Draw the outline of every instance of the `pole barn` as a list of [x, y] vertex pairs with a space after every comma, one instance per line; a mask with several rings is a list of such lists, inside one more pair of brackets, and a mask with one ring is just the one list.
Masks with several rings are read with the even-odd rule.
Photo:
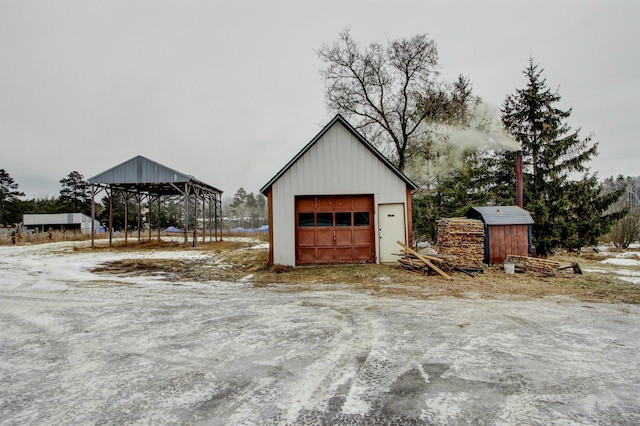
[[[188, 242], [190, 224], [192, 224], [192, 246], [196, 245], [199, 221], [203, 222], [202, 236], [204, 242], [208, 230], [210, 241], [222, 239], [222, 233], [220, 216], [222, 191], [191, 176], [139, 155], [88, 179], [91, 184], [92, 198], [92, 217], [95, 218], [95, 196], [104, 189], [109, 198], [109, 241], [111, 245], [113, 232], [113, 201], [115, 196], [120, 195], [124, 198], [125, 218], [124, 230], [125, 244], [128, 237], [128, 208], [130, 200], [134, 200], [137, 207], [138, 229], [137, 238], [141, 240], [141, 205], [146, 200], [151, 208], [153, 202], [159, 213], [163, 201], [175, 197], [182, 198], [184, 227], [184, 243]], [[160, 240], [160, 223], [157, 223], [157, 236]], [[96, 235], [92, 232], [92, 247]], [[149, 239], [151, 239], [151, 226], [149, 226]]]

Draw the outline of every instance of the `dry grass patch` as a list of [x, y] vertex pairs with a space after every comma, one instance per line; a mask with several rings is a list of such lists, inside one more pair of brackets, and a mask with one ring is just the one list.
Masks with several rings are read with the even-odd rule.
[[83, 234], [79, 231], [70, 230], [65, 232], [59, 231], [52, 231], [51, 235], [47, 232], [30, 232], [20, 231], [15, 237], [15, 243], [10, 234], [10, 232], [5, 230], [5, 232], [0, 235], [0, 245], [23, 245], [42, 244], [54, 242], [73, 241], [83, 241], [90, 240], [91, 236], [87, 234]]
[[[102, 264], [94, 272], [142, 275], [159, 275], [170, 281], [210, 281], [249, 282], [258, 287], [273, 287], [285, 291], [321, 291], [347, 287], [380, 295], [422, 298], [442, 297], [519, 298], [525, 299], [557, 297], [566, 297], [589, 302], [618, 302], [640, 304], [640, 285], [627, 283], [617, 279], [611, 274], [573, 274], [571, 270], [559, 272], [557, 277], [542, 277], [526, 273], [508, 275], [499, 267], [490, 267], [472, 277], [454, 271], [451, 282], [437, 275], [422, 275], [405, 271], [398, 265], [384, 265], [368, 264], [313, 266], [290, 268], [267, 267], [268, 253], [267, 249], [252, 249], [256, 242], [227, 241], [221, 242], [200, 244], [196, 250], [212, 253], [212, 258], [174, 259], [128, 259]], [[169, 243], [103, 247], [98, 250], [138, 250], [154, 249], [167, 251], [193, 249], [189, 246], [168, 242]], [[564, 264], [577, 261], [583, 269], [591, 267], [602, 267], [599, 261], [584, 257], [566, 255], [552, 259]]]

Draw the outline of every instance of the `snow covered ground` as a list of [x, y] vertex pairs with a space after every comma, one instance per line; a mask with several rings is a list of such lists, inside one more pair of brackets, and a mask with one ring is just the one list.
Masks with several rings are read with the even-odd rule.
[[90, 273], [91, 267], [109, 260], [138, 257], [213, 256], [200, 250], [139, 252], [76, 252], [69, 243], [0, 248], [0, 425], [29, 424], [535, 424], [640, 424], [640, 307], [633, 305], [582, 303], [563, 298], [525, 301], [441, 298], [428, 300], [381, 296], [340, 286], [322, 286], [322, 291], [292, 292], [286, 286], [252, 287], [250, 276], [241, 283], [164, 281], [159, 276], [131, 277]]
[[[628, 247], [634, 251], [623, 252], [609, 251], [610, 247], [606, 246], [599, 247], [599, 252], [604, 259], [599, 262], [603, 265], [602, 267], [590, 268], [585, 269], [585, 272], [612, 274], [616, 275], [620, 280], [636, 284], [640, 284], [640, 260], [636, 260], [640, 254], [637, 250], [640, 248], [638, 244], [633, 244]], [[620, 268], [620, 266], [632, 267], [637, 269]]]

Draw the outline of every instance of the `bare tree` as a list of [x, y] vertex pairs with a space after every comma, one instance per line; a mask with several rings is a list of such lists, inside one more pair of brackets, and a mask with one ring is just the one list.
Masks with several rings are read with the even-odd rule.
[[344, 115], [371, 141], [383, 146], [390, 144], [399, 169], [403, 171], [412, 148], [429, 146], [423, 142], [432, 128], [428, 125], [463, 119], [467, 102], [471, 99], [471, 87], [467, 78], [460, 77], [456, 83], [450, 85], [439, 81], [437, 45], [424, 34], [389, 41], [386, 47], [376, 41], [363, 50], [352, 38], [349, 29], [340, 33], [338, 41], [331, 45], [325, 45], [316, 52], [325, 65], [321, 72], [326, 81], [326, 100], [328, 108]]

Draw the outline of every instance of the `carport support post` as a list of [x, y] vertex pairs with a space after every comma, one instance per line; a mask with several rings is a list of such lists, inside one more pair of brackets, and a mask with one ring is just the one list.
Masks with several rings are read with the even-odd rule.
[[141, 217], [141, 198], [140, 194], [136, 194], [137, 206], [137, 212], [138, 218], [137, 223], [138, 243], [142, 242], [141, 241], [141, 222], [142, 224]]
[[[223, 241], [223, 224], [222, 219], [220, 216], [222, 213], [222, 201], [221, 194], [218, 194], [216, 198], [216, 236], [219, 230], [220, 237], [219, 241]], [[218, 241], [217, 238], [216, 241]]]
[[161, 197], [162, 196], [158, 195], [157, 200], [157, 235], [159, 242], [161, 239]]
[[209, 194], [208, 199], [209, 203], [208, 204], [209, 210], [208, 208], [208, 213], [209, 233], [209, 242], [212, 242], [213, 223], [212, 212], [212, 204], [213, 200], [211, 194]]
[[203, 233], [202, 240], [203, 245], [206, 241], [206, 223], [205, 219], [206, 211], [206, 195], [207, 194], [203, 193], [202, 198], [202, 212], [203, 220], [202, 233]]
[[198, 211], [198, 195], [196, 190], [194, 190], [194, 227], [193, 234], [192, 247], [196, 246], [197, 235], [198, 225], [197, 217]]
[[147, 211], [148, 211], [147, 215], [148, 215], [147, 219], [148, 227], [148, 238], [149, 242], [151, 242], [152, 234], [151, 210], [152, 202], [152, 198], [150, 194], [147, 197], [148, 203], [148, 207]]
[[113, 223], [113, 189], [110, 189], [110, 191], [108, 191], [109, 201], [109, 243], [110, 247], [112, 245]]
[[188, 234], [189, 208], [188, 185], [189, 184], [185, 183], [184, 188], [184, 221], [185, 219], [184, 228], [184, 244], [186, 245], [188, 241]]
[[91, 188], [91, 248], [94, 248], [95, 234], [95, 201], [94, 199], [96, 194], [95, 191], [95, 187], [92, 183]]
[[124, 235], [125, 245], [127, 245], [128, 241], [128, 208], [129, 194], [125, 192], [124, 201]]

